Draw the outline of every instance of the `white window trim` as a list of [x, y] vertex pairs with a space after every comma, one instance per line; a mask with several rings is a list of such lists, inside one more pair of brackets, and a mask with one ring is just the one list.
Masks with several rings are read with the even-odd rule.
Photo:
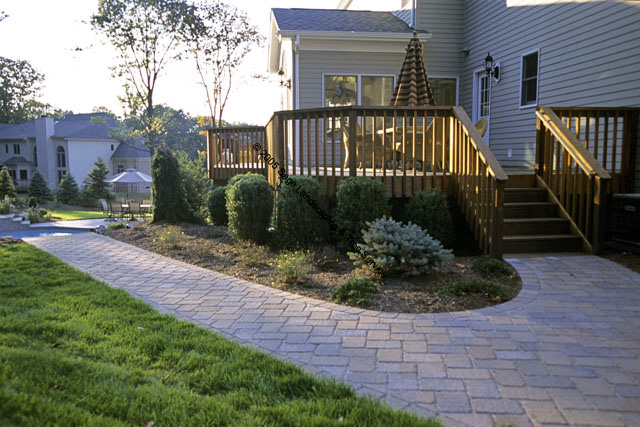
[[459, 104], [459, 88], [460, 80], [459, 76], [447, 75], [428, 75], [427, 78], [430, 79], [455, 79], [456, 81], [456, 94], [455, 105], [458, 106]]
[[478, 107], [478, 103], [479, 101], [477, 96], [479, 81], [478, 77], [480, 73], [485, 71], [483, 67], [473, 70], [473, 83], [472, 106], [472, 121], [475, 123], [478, 119], [478, 113], [477, 115]]
[[356, 105], [361, 107], [362, 97], [362, 86], [361, 88], [362, 77], [393, 77], [393, 87], [395, 87], [397, 80], [397, 75], [391, 74], [383, 74], [361, 73], [322, 73], [321, 96], [321, 108], [329, 108], [325, 106], [325, 76], [356, 76]]
[[[519, 93], [518, 104], [520, 109], [534, 108], [538, 106], [539, 102], [540, 71], [540, 60], [541, 62], [540, 48], [538, 48], [521, 54], [520, 58]], [[536, 87], [536, 102], [530, 104], [522, 105], [523, 77], [523, 73], [524, 57], [532, 54], [537, 53]]]

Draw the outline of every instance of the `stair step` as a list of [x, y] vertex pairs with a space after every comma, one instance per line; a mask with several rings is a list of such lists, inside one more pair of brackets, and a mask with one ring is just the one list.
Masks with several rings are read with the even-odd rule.
[[28, 220], [24, 220], [20, 222], [22, 223], [20, 224], [25, 225], [30, 225], [30, 221]]
[[506, 203], [515, 202], [547, 202], [547, 197], [546, 190], [542, 188], [512, 187], [514, 188], [506, 188], [505, 191], [504, 200]]
[[581, 239], [577, 236], [570, 234], [550, 234], [548, 235], [523, 235], [505, 236], [503, 239], [503, 248], [505, 253], [543, 252], [554, 252], [577, 251], [581, 251]]
[[549, 202], [517, 202], [513, 203], [504, 203], [504, 218], [520, 218], [543, 217], [554, 217], [557, 213], [557, 208], [556, 204]]
[[20, 222], [24, 219], [21, 217], [15, 217], [10, 220], [13, 222]]
[[529, 174], [518, 174], [508, 175], [508, 179], [506, 183], [506, 188], [527, 188], [536, 187], [536, 177], [534, 173]]
[[503, 230], [505, 236], [524, 235], [540, 235], [561, 234], [565, 234], [569, 232], [569, 221], [563, 218], [555, 217], [548, 217], [528, 218], [508, 218], [504, 220], [504, 226]]

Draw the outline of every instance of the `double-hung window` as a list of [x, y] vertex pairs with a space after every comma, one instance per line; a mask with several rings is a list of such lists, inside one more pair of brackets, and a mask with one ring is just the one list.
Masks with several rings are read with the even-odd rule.
[[539, 63], [539, 51], [535, 51], [522, 56], [521, 63], [521, 93], [520, 106], [523, 107], [533, 106], [537, 105], [538, 99], [538, 85]]

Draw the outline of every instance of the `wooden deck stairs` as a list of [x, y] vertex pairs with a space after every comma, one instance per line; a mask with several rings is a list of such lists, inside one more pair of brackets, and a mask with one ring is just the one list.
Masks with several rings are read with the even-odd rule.
[[559, 216], [557, 204], [549, 200], [546, 189], [537, 186], [535, 173], [510, 175], [506, 185], [504, 197], [504, 228], [503, 247], [505, 253], [560, 252], [576, 252], [582, 250], [580, 237], [571, 234], [569, 221]]

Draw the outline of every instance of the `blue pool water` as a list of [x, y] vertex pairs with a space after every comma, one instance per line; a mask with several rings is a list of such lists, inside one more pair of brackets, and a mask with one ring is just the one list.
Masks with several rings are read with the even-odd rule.
[[47, 228], [35, 228], [33, 229], [16, 231], [6, 232], [0, 233], [0, 237], [12, 237], [17, 239], [22, 238], [34, 237], [57, 236], [63, 236], [72, 234], [76, 234], [90, 232], [93, 230], [85, 229], [79, 229]]

